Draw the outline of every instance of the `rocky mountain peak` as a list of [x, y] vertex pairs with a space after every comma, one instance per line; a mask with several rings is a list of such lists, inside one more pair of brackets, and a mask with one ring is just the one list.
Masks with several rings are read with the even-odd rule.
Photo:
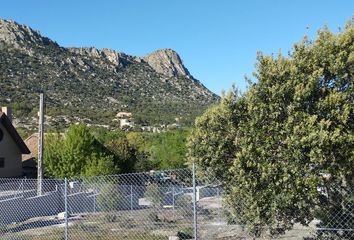
[[114, 50], [106, 48], [100, 49], [102, 50], [92, 47], [85, 47], [81, 48], [68, 48], [69, 51], [80, 55], [87, 56], [94, 58], [105, 59], [112, 63], [114, 65], [118, 67], [122, 67], [126, 66], [131, 63], [136, 62], [141, 62], [141, 58], [133, 56], [120, 52], [118, 52]]
[[[164, 49], [156, 51], [144, 57], [133, 56], [110, 49], [98, 49], [94, 47], [80, 48], [71, 48], [61, 47], [53, 41], [40, 35], [38, 31], [12, 21], [0, 19], [0, 59], [2, 70], [0, 76], [0, 103], [23, 103], [30, 112], [37, 106], [37, 91], [45, 91], [48, 111], [52, 111], [52, 120], [47, 119], [49, 124], [65, 126], [71, 122], [84, 120], [90, 123], [105, 124], [115, 126], [115, 122], [110, 118], [115, 116], [117, 111], [130, 111], [136, 113], [144, 124], [154, 124], [173, 120], [177, 116], [182, 116], [186, 121], [190, 121], [209, 105], [218, 101], [218, 97], [190, 75], [189, 71], [184, 66], [181, 59], [176, 52], [170, 49]], [[33, 117], [33, 121], [26, 117], [19, 118], [19, 126], [30, 121], [31, 129], [37, 118]], [[103, 108], [108, 117], [101, 118]]]
[[48, 38], [41, 36], [41, 34], [37, 31], [36, 31], [25, 25], [21, 25], [12, 20], [6, 20], [0, 19], [0, 41], [3, 41], [14, 46], [18, 48], [24, 46], [29, 43], [32, 44], [48, 45], [53, 44], [57, 45], [56, 43], [52, 41]]
[[181, 76], [189, 78], [193, 78], [191, 74], [189, 73], [188, 69], [184, 66], [182, 61], [180, 57], [174, 50], [170, 49], [162, 49], [155, 51], [143, 57], [143, 60], [147, 62], [156, 72], [163, 74], [170, 77], [176, 77]]
[[[145, 62], [155, 71], [168, 77], [185, 77], [193, 80], [193, 77], [183, 63], [179, 55], [173, 49], [161, 49], [153, 52], [143, 57], [139, 57], [133, 56], [110, 49], [99, 49], [92, 47], [85, 47], [83, 48], [68, 48], [69, 51], [76, 54], [102, 59], [102, 60], [106, 59], [114, 65], [119, 67], [123, 67], [135, 62]], [[25, 25], [22, 25], [12, 20], [6, 20], [0, 19], [0, 40], [15, 47], [26, 51], [31, 49], [34, 45], [39, 46], [54, 45], [59, 48], [58, 44], [46, 37], [44, 37], [37, 31]]]

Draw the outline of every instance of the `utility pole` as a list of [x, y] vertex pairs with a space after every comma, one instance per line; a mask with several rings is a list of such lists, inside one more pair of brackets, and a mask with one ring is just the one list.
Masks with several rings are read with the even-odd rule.
[[38, 145], [38, 157], [37, 184], [37, 195], [42, 195], [42, 190], [43, 170], [43, 146], [44, 138], [43, 140], [44, 134], [44, 97], [43, 93], [40, 93], [40, 99], [39, 118], [39, 126]]

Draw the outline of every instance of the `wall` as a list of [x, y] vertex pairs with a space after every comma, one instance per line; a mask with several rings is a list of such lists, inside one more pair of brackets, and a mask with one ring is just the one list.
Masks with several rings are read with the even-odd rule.
[[15, 222], [20, 222], [34, 217], [45, 216], [57, 215], [59, 213], [64, 211], [63, 196], [59, 192], [56, 192], [45, 195], [28, 198], [24, 198], [20, 197], [16, 199], [11, 199], [0, 201], [0, 223], [5, 224], [9, 224]]
[[3, 177], [15, 177], [22, 176], [22, 170], [21, 153], [19, 148], [2, 124], [0, 122], [0, 129], [3, 131], [4, 135], [3, 139], [0, 142], [0, 158], [5, 158], [5, 168], [0, 168], [0, 178]]

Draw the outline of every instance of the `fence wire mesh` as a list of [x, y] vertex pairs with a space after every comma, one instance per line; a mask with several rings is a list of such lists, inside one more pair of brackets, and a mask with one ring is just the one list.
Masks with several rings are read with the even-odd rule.
[[354, 239], [354, 193], [348, 189], [337, 189], [329, 194], [329, 188], [318, 188], [324, 198], [322, 211], [317, 214], [319, 218], [311, 222], [309, 226], [295, 225], [293, 229], [278, 237], [265, 234], [260, 237], [254, 237], [242, 223], [233, 217], [232, 211], [242, 211], [243, 206], [239, 205], [236, 209], [229, 209], [224, 200], [227, 193], [220, 182], [213, 179], [208, 179], [208, 174], [203, 174], [203, 177], [197, 177], [193, 188], [193, 171], [189, 169], [180, 169], [167, 171], [156, 171], [108, 176], [59, 180], [46, 179], [42, 181], [42, 192], [38, 192], [38, 181], [33, 179], [0, 179], [0, 239], [11, 240], [26, 240], [93, 239], [108, 240], [115, 239], [134, 240], [166, 239], [170, 240], [187, 239], [271, 239], [275, 238], [290, 239]]

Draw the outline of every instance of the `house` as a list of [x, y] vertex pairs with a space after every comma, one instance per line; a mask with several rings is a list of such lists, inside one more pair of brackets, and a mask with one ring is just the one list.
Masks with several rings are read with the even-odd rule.
[[11, 109], [7, 107], [3, 107], [0, 112], [0, 177], [19, 177], [23, 175], [22, 166], [22, 162], [21, 158], [22, 154], [29, 154], [30, 151], [12, 124], [11, 119], [12, 121]]
[[132, 117], [133, 116], [131, 112], [118, 112], [116, 116], [119, 120], [121, 129], [132, 128], [134, 127], [134, 123]]
[[132, 113], [130, 112], [118, 112], [116, 116], [118, 118], [132, 118]]
[[39, 134], [38, 133], [34, 133], [26, 139], [24, 141], [28, 148], [29, 148], [30, 152], [29, 154], [23, 154], [22, 157], [22, 162], [23, 172], [26, 177], [33, 178], [37, 176], [37, 166], [35, 158], [37, 157], [38, 151], [38, 138]]
[[120, 127], [121, 129], [126, 128], [132, 128], [134, 127], [134, 123], [131, 119], [127, 119], [123, 118], [124, 119], [120, 119]]

